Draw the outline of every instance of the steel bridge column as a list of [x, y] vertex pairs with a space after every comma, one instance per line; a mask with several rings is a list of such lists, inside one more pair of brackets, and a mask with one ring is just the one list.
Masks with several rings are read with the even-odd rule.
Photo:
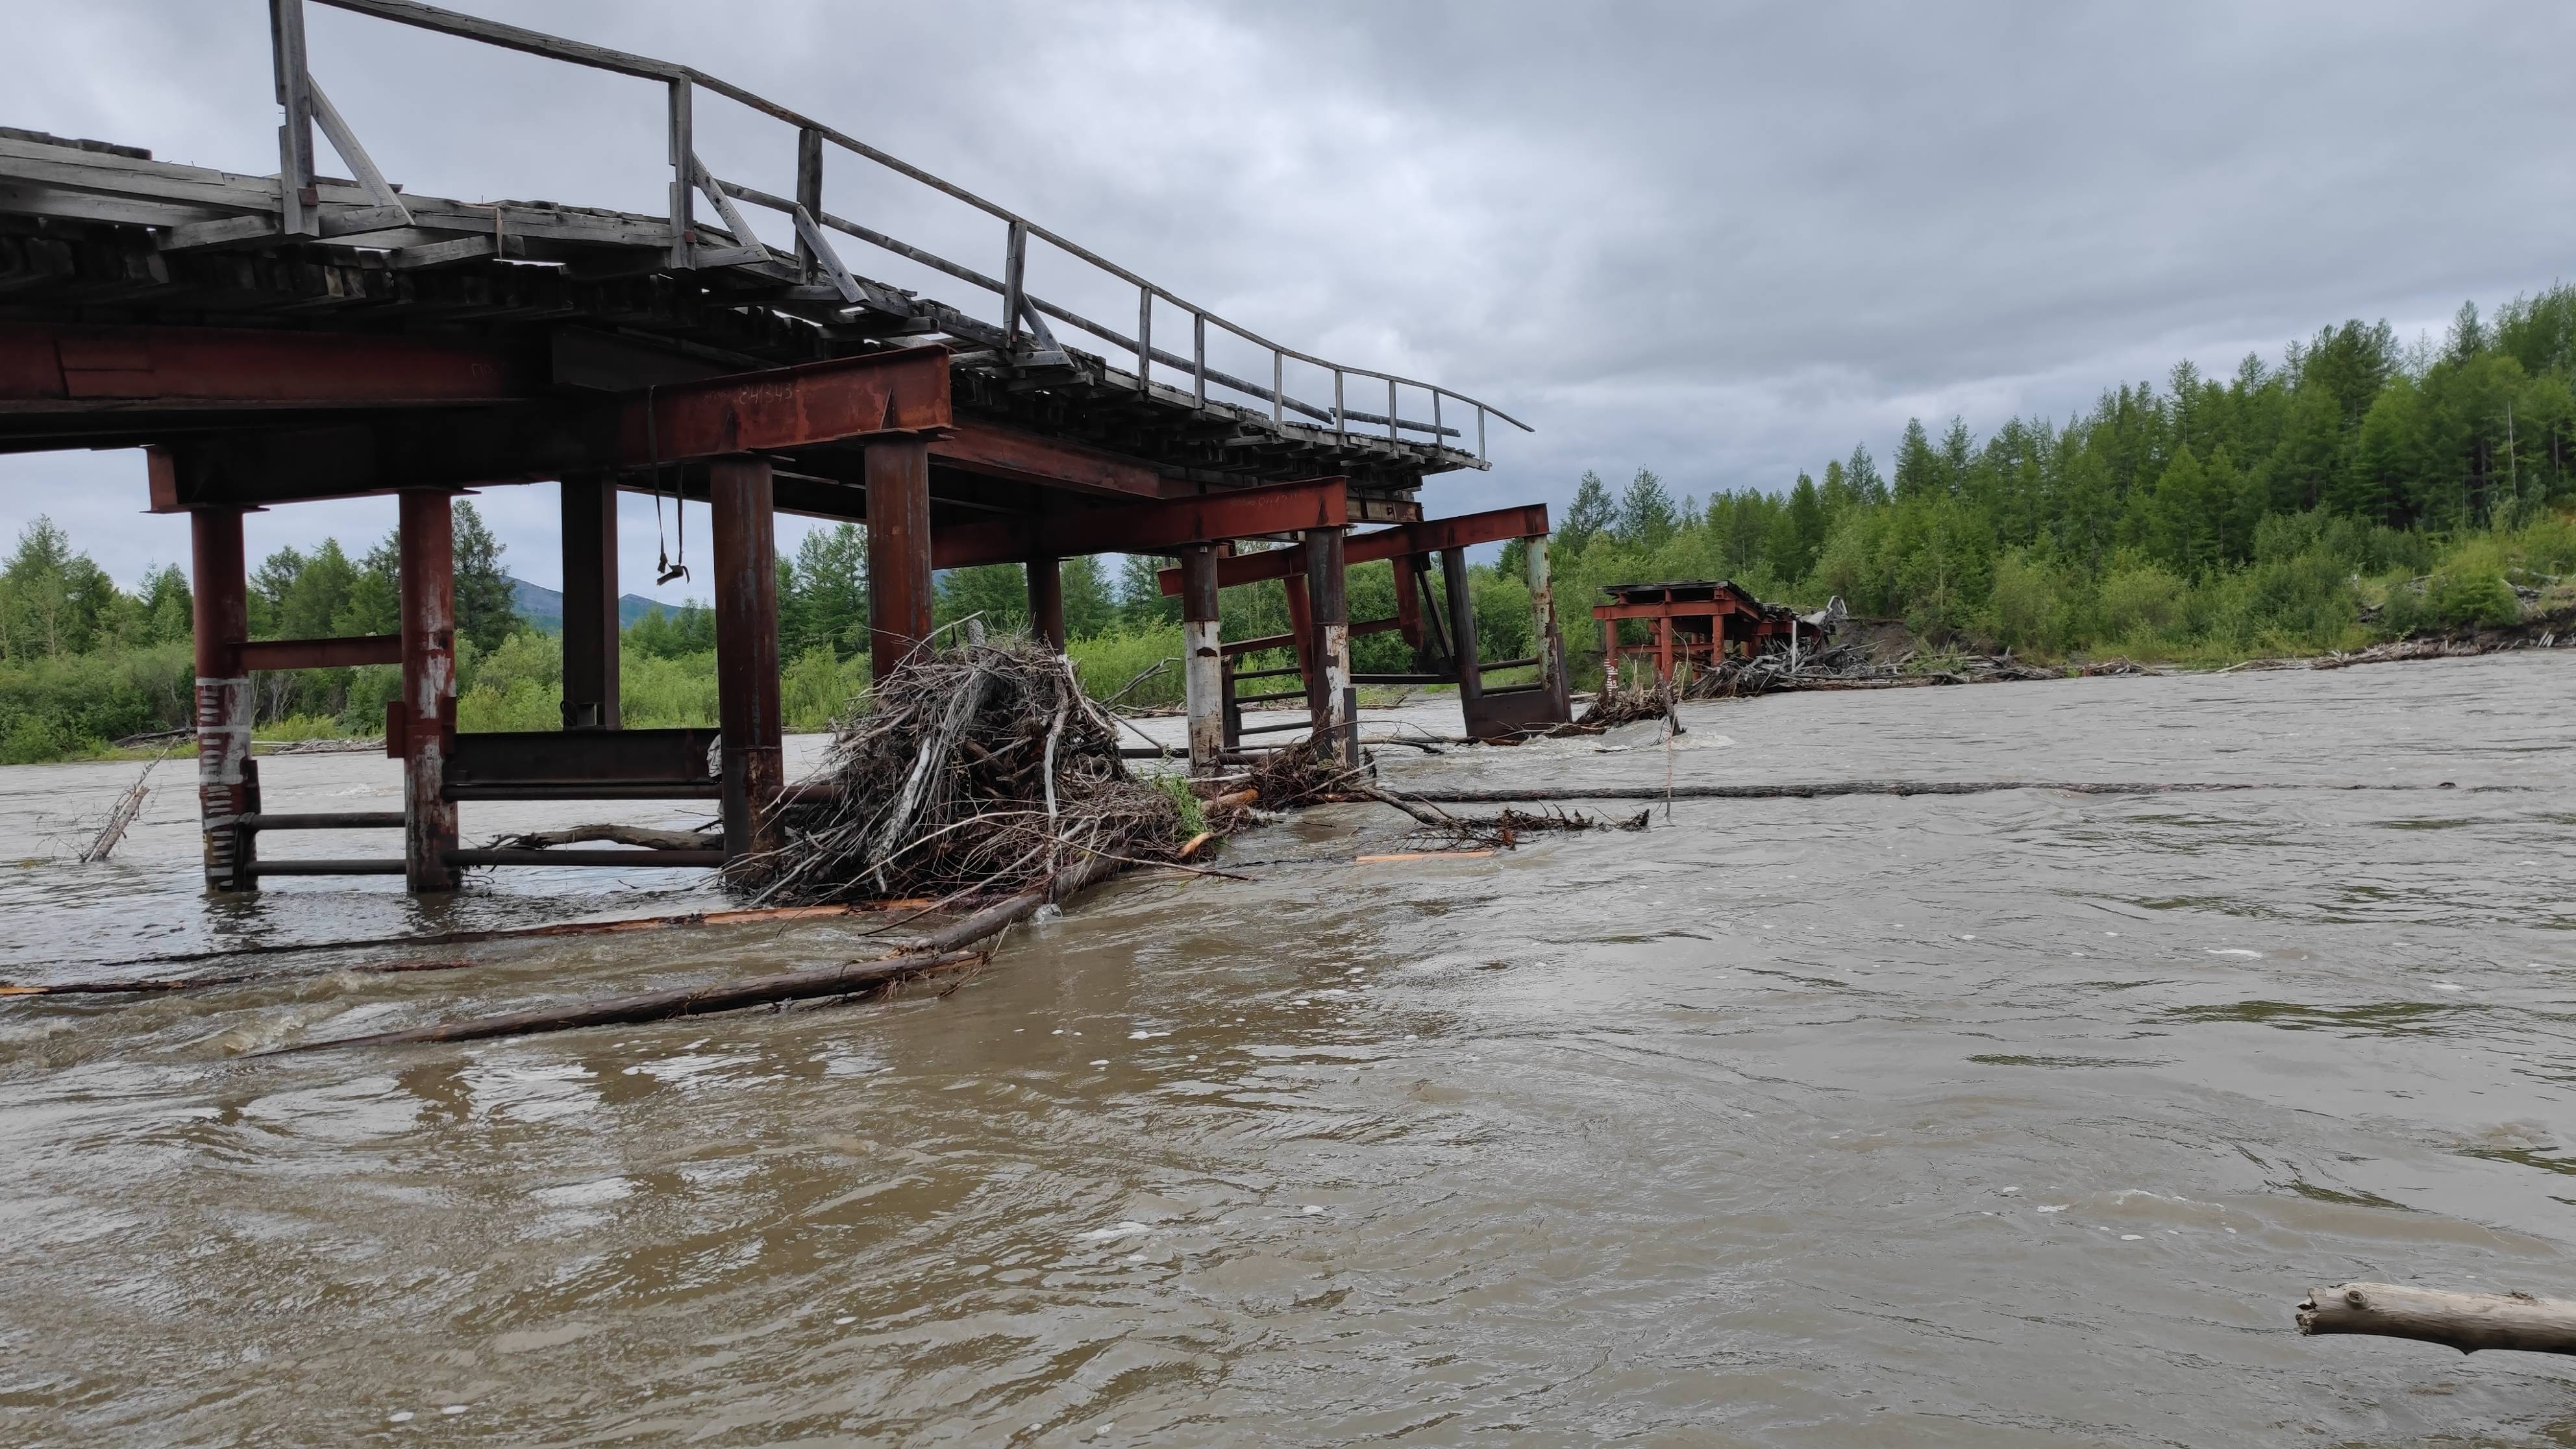
[[782, 722], [772, 465], [763, 459], [736, 456], [717, 459], [709, 470], [716, 570], [715, 601], [722, 769], [722, 814], [727, 857], [732, 860], [775, 847], [773, 807], [783, 783]]
[[1336, 528], [1306, 529], [1304, 536], [1309, 604], [1314, 630], [1314, 662], [1309, 676], [1310, 726], [1319, 743], [1341, 755], [1346, 765], [1356, 766], [1358, 759], [1355, 689], [1350, 680], [1350, 653], [1343, 529]]
[[1033, 635], [1047, 641], [1059, 655], [1066, 650], [1068, 642], [1065, 624], [1060, 560], [1051, 556], [1030, 559], [1026, 564], [1030, 625]]
[[870, 577], [871, 665], [874, 679], [882, 681], [933, 633], [935, 595], [928, 488], [929, 444], [925, 439], [900, 438], [869, 442], [864, 449]]
[[619, 729], [619, 637], [616, 490], [609, 475], [591, 474], [564, 478], [560, 484], [564, 608], [562, 641], [563, 723], [565, 729]]
[[402, 728], [405, 790], [405, 879], [408, 892], [422, 893], [452, 890], [456, 881], [445, 855], [457, 846], [458, 826], [455, 806], [444, 799], [444, 762], [456, 698], [452, 496], [444, 490], [410, 490], [399, 494], [399, 526], [402, 694], [391, 712]]
[[237, 828], [235, 820], [260, 808], [256, 766], [249, 750], [254, 710], [250, 683], [241, 661], [241, 646], [247, 637], [247, 593], [242, 508], [205, 508], [191, 512], [195, 674], [194, 697], [205, 886], [211, 891], [253, 891], [256, 833]]
[[1220, 766], [1225, 741], [1224, 686], [1216, 549], [1211, 544], [1194, 544], [1180, 550], [1186, 699], [1190, 764], [1194, 773], [1211, 773]]

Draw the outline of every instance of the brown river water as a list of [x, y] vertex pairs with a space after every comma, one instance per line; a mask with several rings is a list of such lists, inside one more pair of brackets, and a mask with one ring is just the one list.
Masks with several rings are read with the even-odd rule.
[[[2576, 656], [2528, 655], [2368, 668], [1798, 696], [1691, 707], [1681, 748], [1604, 753], [1593, 740], [1386, 758], [1388, 776], [1417, 784], [2012, 778], [2259, 782], [2246, 793], [1681, 801], [1643, 833], [1550, 838], [1496, 858], [1353, 865], [1407, 825], [1376, 806], [1317, 810], [1235, 842], [1254, 880], [1130, 879], [1024, 931], [962, 989], [871, 1006], [746, 1013], [516, 1040], [247, 1059], [266, 1045], [860, 955], [866, 926], [826, 923], [450, 948], [475, 969], [381, 977], [335, 969], [399, 951], [264, 959], [262, 982], [176, 997], [0, 1002], [0, 1442], [164, 1444], [520, 1443], [1293, 1444], [2576, 1444], [2576, 1364], [2386, 1340], [2297, 1337], [2291, 1308], [2309, 1286], [2367, 1277], [2576, 1297], [2576, 711]], [[0, 978], [69, 979], [143, 952], [689, 909], [717, 901], [704, 877], [519, 871], [433, 906], [406, 902], [394, 881], [284, 881], [252, 903], [200, 897], [186, 760], [112, 864], [30, 860], [0, 869]], [[0, 769], [8, 856], [41, 856], [134, 776], [124, 764]], [[390, 808], [392, 763], [345, 755], [264, 764], [271, 809]], [[602, 808], [466, 806], [469, 837]], [[278, 854], [382, 851], [381, 835], [271, 842]], [[645, 824], [696, 818], [649, 804], [610, 808]]]

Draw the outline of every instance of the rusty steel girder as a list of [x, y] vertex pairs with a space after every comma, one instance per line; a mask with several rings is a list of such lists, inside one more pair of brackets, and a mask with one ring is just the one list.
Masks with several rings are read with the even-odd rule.
[[[1190, 497], [1098, 507], [972, 524], [940, 531], [932, 539], [933, 566], [940, 569], [1110, 552], [1169, 553], [1184, 546], [1347, 525], [1349, 488], [1344, 478], [1333, 477]], [[1165, 592], [1178, 592], [1176, 569], [1174, 584]]]
[[376, 407], [510, 402], [541, 396], [550, 384], [549, 363], [544, 348], [480, 338], [363, 335], [222, 328], [0, 323], [0, 431], [8, 430], [11, 420], [37, 413], [215, 409]]
[[[1518, 538], [1546, 537], [1550, 530], [1545, 504], [1531, 504], [1441, 519], [1430, 519], [1349, 537], [1343, 546], [1346, 566]], [[1307, 571], [1302, 545], [1221, 559], [1219, 566], [1219, 587], [1231, 587], [1271, 579], [1291, 578]], [[1158, 573], [1159, 592], [1168, 596], [1180, 592], [1179, 570], [1166, 568]]]
[[553, 479], [572, 474], [635, 470], [750, 451], [776, 451], [889, 436], [917, 438], [950, 425], [948, 354], [942, 347], [923, 347], [661, 386], [608, 398], [546, 400], [500, 407], [412, 410], [333, 425], [214, 436], [152, 451], [152, 507], [164, 512], [218, 504], [251, 506], [306, 499]]

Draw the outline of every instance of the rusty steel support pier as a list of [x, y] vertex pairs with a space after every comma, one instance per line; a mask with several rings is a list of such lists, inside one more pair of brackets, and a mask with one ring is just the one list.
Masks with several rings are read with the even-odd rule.
[[726, 457], [715, 460], [710, 469], [716, 584], [717, 667], [719, 694], [721, 812], [726, 853], [731, 859], [773, 848], [777, 842], [772, 809], [784, 783], [783, 742], [772, 464], [754, 457]]
[[[1373, 684], [1457, 686], [1466, 732], [1478, 741], [1509, 742], [1571, 720], [1571, 701], [1546, 549], [1548, 518], [1541, 504], [1441, 519], [1423, 519], [1344, 538], [1340, 530], [1307, 530], [1295, 546], [1227, 557], [1216, 565], [1220, 588], [1276, 579], [1283, 585], [1292, 632], [1285, 637], [1225, 642], [1227, 697], [1249, 705], [1278, 697], [1268, 692], [1236, 697], [1232, 684], [1295, 674], [1314, 729], [1338, 728], [1355, 707], [1355, 686]], [[1527, 550], [1526, 580], [1533, 607], [1532, 653], [1523, 658], [1485, 661], [1479, 653], [1466, 551], [1473, 546], [1518, 540]], [[1396, 613], [1391, 618], [1357, 621], [1341, 616], [1338, 643], [1323, 604], [1329, 578], [1334, 612], [1344, 613], [1342, 579], [1349, 567], [1381, 561], [1392, 564]], [[1400, 672], [1354, 672], [1348, 656], [1352, 638], [1395, 631], [1412, 650], [1414, 669]], [[1235, 656], [1275, 648], [1289, 649], [1296, 662], [1291, 668], [1238, 673], [1230, 667]], [[1238, 748], [1244, 735], [1287, 728], [1276, 724], [1244, 728], [1230, 709], [1228, 749]], [[1534, 668], [1535, 682], [1491, 686], [1486, 673]], [[1438, 608], [1427, 605], [1429, 567], [1439, 559]], [[1181, 573], [1167, 569], [1159, 577], [1164, 595], [1181, 591]], [[1330, 682], [1337, 668], [1344, 687], [1337, 692]]]
[[928, 445], [907, 440], [872, 443], [865, 448], [872, 675], [882, 680], [929, 639], [934, 628], [935, 580], [933, 571]]
[[620, 631], [615, 483], [612, 476], [591, 473], [568, 476], [559, 482], [562, 528], [563, 606], [562, 660], [564, 728], [616, 730], [619, 726], [619, 643]]
[[259, 809], [257, 766], [251, 754], [252, 696], [241, 652], [248, 633], [247, 587], [242, 508], [216, 507], [191, 511], [195, 683], [194, 697], [205, 880], [209, 890], [236, 891], [252, 889], [256, 833], [239, 822]]
[[407, 889], [415, 893], [451, 890], [456, 880], [447, 856], [458, 846], [458, 815], [445, 790], [447, 760], [456, 704], [452, 495], [442, 490], [418, 489], [399, 494], [401, 693], [389, 708], [388, 741], [392, 749], [398, 729], [405, 785], [404, 875]]
[[1219, 767], [1225, 745], [1222, 697], [1220, 624], [1216, 553], [1213, 544], [1199, 543], [1181, 548], [1184, 679], [1190, 765], [1194, 773], [1207, 773]]

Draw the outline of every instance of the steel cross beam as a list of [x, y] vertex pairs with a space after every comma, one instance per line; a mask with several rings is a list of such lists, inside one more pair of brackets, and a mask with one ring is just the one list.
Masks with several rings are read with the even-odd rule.
[[445, 405], [518, 401], [543, 395], [550, 381], [546, 350], [476, 338], [389, 336], [217, 328], [0, 323], [0, 433], [11, 431], [9, 420], [29, 414], [121, 412], [153, 406], [161, 409]]
[[165, 512], [215, 504], [246, 504], [559, 478], [569, 473], [635, 470], [734, 454], [782, 450], [886, 436], [922, 436], [951, 426], [948, 353], [934, 346], [670, 384], [598, 401], [544, 401], [511, 406], [401, 413], [333, 426], [215, 436], [155, 451], [151, 473], [153, 509]]
[[[1550, 531], [1545, 504], [1531, 504], [1442, 519], [1431, 519], [1350, 537], [1343, 546], [1346, 566], [1517, 538], [1545, 537]], [[1306, 571], [1303, 545], [1235, 556], [1218, 561], [1218, 585], [1225, 587], [1301, 575]], [[1181, 592], [1180, 569], [1162, 569], [1157, 576], [1161, 593], [1168, 596]]]
[[1186, 546], [1316, 528], [1343, 528], [1348, 522], [1348, 488], [1345, 478], [1332, 477], [1201, 496], [1112, 505], [965, 525], [935, 532], [932, 541], [933, 567], [942, 569], [1113, 552], [1170, 553]]

